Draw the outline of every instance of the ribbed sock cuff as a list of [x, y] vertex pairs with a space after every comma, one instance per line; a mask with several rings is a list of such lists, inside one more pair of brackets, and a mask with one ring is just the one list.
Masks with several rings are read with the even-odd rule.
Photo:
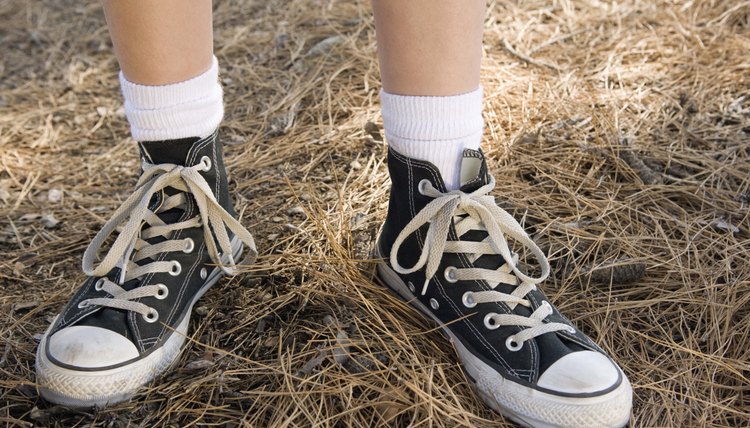
[[138, 141], [156, 141], [195, 137], [203, 138], [209, 135], [219, 126], [224, 114], [222, 89], [218, 79], [218, 60], [214, 57], [210, 68], [205, 72], [191, 79], [173, 84], [154, 86], [141, 85], [129, 81], [120, 73], [121, 88], [125, 100], [124, 109], [130, 125], [133, 138]]
[[483, 131], [482, 104], [482, 90], [481, 85], [477, 90], [464, 94], [453, 96], [408, 96], [396, 95], [381, 91], [381, 106], [386, 139], [391, 147], [399, 153], [405, 156], [433, 163], [440, 171], [448, 190], [456, 190], [460, 185], [460, 166], [464, 149], [479, 149]]

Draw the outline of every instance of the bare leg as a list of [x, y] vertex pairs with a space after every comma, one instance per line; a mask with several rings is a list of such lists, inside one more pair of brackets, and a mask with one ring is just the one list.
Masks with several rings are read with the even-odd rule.
[[205, 72], [211, 66], [213, 49], [211, 0], [102, 0], [109, 29], [119, 63], [125, 77], [131, 82], [146, 85], [162, 85], [184, 81]]
[[120, 78], [122, 91], [125, 99], [125, 112], [129, 121], [133, 138], [139, 141], [156, 141], [195, 137], [206, 137], [216, 130], [223, 117], [222, 89], [218, 82], [218, 63], [213, 56], [212, 7], [211, 0], [102, 0], [113, 44], [122, 72]]
[[445, 96], [465, 93], [478, 89], [481, 54], [481, 46], [485, 8], [485, 0], [372, 0], [376, 26], [380, 69], [384, 90], [390, 94]]
[[385, 134], [390, 148], [404, 156], [430, 162], [438, 168], [448, 189], [453, 190], [460, 188], [460, 168], [465, 149], [479, 149], [483, 129], [482, 112], [482, 93], [479, 82], [482, 47], [483, 22], [485, 11], [484, 0], [372, 0], [374, 12], [382, 83], [381, 105]]

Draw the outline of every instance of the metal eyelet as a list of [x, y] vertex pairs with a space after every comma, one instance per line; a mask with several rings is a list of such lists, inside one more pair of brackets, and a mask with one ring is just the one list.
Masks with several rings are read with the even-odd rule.
[[472, 308], [476, 306], [477, 304], [473, 297], [473, 293], [470, 291], [465, 293], [464, 293], [462, 297], [462, 302], [464, 306], [468, 308]]
[[207, 277], [207, 270], [206, 268], [202, 268], [200, 271], [200, 277], [205, 280]]
[[163, 284], [159, 284], [157, 285], [158, 289], [157, 294], [154, 296], [158, 299], [161, 300], [165, 299], [168, 295], [169, 293], [169, 289]]
[[454, 283], [458, 282], [457, 273], [457, 268], [453, 266], [449, 266], [445, 269], [444, 274], [444, 276], [446, 280], [450, 283]]
[[431, 183], [430, 181], [426, 179], [422, 179], [418, 184], [418, 191], [421, 195], [425, 195], [426, 187], [427, 185], [431, 185]]
[[435, 310], [439, 309], [439, 304], [437, 300], [433, 298], [431, 298], [429, 302], [432, 309]]
[[487, 329], [492, 330], [498, 329], [500, 325], [496, 322], [494, 316], [497, 314], [493, 313], [488, 313], [484, 318], [484, 324]]
[[101, 291], [103, 288], [104, 282], [104, 278], [99, 278], [96, 282], [94, 286], [94, 289], [97, 291]]
[[523, 347], [523, 343], [521, 342], [517, 342], [515, 336], [511, 335], [506, 340], [505, 345], [507, 349], [513, 352], [517, 352], [518, 351]]
[[90, 306], [89, 301], [87, 300], [82, 300], [77, 306], [77, 307], [82, 309], [87, 307]]
[[212, 168], [212, 164], [211, 159], [207, 156], [203, 156], [201, 159], [200, 163], [201, 163], [203, 171], [208, 171]]
[[142, 315], [143, 319], [147, 322], [149, 323], [153, 323], [157, 321], [159, 317], [158, 311], [152, 308], [151, 307], [147, 313]]
[[412, 293], [415, 293], [416, 289], [414, 285], [410, 280], [407, 284], [407, 285], [409, 289]]
[[181, 272], [181, 264], [177, 261], [172, 261], [172, 267], [169, 272], [170, 275], [174, 276], [178, 276]]
[[194, 249], [195, 245], [194, 241], [190, 238], [187, 238], [185, 239], [186, 243], [186, 248], [182, 250], [184, 251], [182, 252], [189, 254], [190, 252], [191, 254]]

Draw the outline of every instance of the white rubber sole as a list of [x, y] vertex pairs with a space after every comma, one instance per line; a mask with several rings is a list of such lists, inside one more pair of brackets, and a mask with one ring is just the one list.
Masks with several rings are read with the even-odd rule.
[[453, 344], [474, 388], [481, 399], [495, 411], [524, 426], [536, 428], [569, 427], [581, 428], [586, 427], [600, 427], [617, 428], [625, 426], [629, 421], [632, 405], [632, 389], [626, 376], [622, 374], [623, 381], [616, 389], [600, 396], [580, 398], [553, 395], [525, 386], [502, 377], [499, 373], [469, 351], [448, 327], [443, 325], [419, 300], [414, 297], [400, 277], [386, 263], [382, 262], [377, 265], [378, 277], [403, 299], [418, 309], [427, 317], [438, 324]]
[[[145, 357], [127, 365], [107, 370], [87, 371], [78, 371], [59, 366], [49, 360], [45, 351], [49, 331], [55, 320], [44, 334], [37, 350], [36, 363], [37, 384], [39, 393], [45, 400], [65, 406], [79, 408], [100, 407], [125, 401], [133, 397], [139, 388], [147, 384], [168, 370], [171, 365], [177, 360], [185, 342], [193, 306], [223, 275], [221, 268], [214, 268], [207, 278], [206, 283], [193, 298], [183, 319], [167, 339], [163, 345]], [[236, 238], [231, 241], [235, 260], [240, 258], [242, 251], [242, 243]]]

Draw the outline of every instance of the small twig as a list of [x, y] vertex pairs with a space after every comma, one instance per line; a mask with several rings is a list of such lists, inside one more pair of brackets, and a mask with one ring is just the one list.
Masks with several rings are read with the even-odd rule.
[[560, 72], [563, 70], [559, 66], [537, 60], [527, 55], [517, 51], [509, 44], [507, 40], [502, 39], [502, 43], [503, 47], [507, 51], [512, 55], [525, 62], [531, 65], [534, 65], [540, 67], [547, 68]]
[[343, 364], [350, 358], [349, 351], [351, 342], [346, 332], [342, 330], [337, 320], [329, 314], [324, 317], [324, 322], [327, 326], [335, 328], [336, 332], [335, 341], [335, 345], [331, 350], [334, 361], [338, 364]]
[[338, 330], [335, 340], [336, 340], [336, 346], [332, 350], [333, 357], [337, 364], [344, 364], [350, 357], [349, 349], [351, 344], [351, 342], [346, 332], [342, 330]]
[[552, 45], [566, 40], [577, 35], [587, 31], [583, 29], [581, 30], [575, 31], [571, 33], [563, 34], [548, 40], [533, 48], [529, 52], [529, 56], [540, 50]]
[[7, 219], [16, 238], [18, 244], [21, 249], [23, 250], [25, 249], [25, 245], [23, 243], [22, 239], [18, 230], [10, 216], [6, 216]]
[[318, 349], [318, 350], [314, 357], [307, 361], [303, 366], [296, 374], [296, 376], [310, 375], [314, 370], [321, 366], [326, 357], [329, 355], [329, 351], [324, 349]]
[[6, 343], [6, 344], [2, 357], [0, 357], [0, 368], [4, 367], [7, 361], [7, 359], [10, 349], [10, 343]]
[[360, 373], [369, 371], [373, 371], [377, 369], [377, 364], [371, 359], [366, 356], [362, 355], [356, 355], [346, 361], [344, 365], [348, 372], [353, 373]]
[[646, 184], [664, 184], [664, 178], [659, 172], [655, 171], [645, 164], [631, 149], [629, 140], [627, 138], [623, 138], [620, 142], [621, 146], [623, 146], [619, 151], [620, 158], [631, 167]]
[[645, 263], [639, 262], [629, 258], [621, 258], [596, 266], [589, 264], [582, 266], [581, 276], [589, 276], [592, 283], [599, 284], [608, 284], [611, 282], [615, 284], [626, 284], [635, 282], [641, 279], [645, 275], [647, 268]]

